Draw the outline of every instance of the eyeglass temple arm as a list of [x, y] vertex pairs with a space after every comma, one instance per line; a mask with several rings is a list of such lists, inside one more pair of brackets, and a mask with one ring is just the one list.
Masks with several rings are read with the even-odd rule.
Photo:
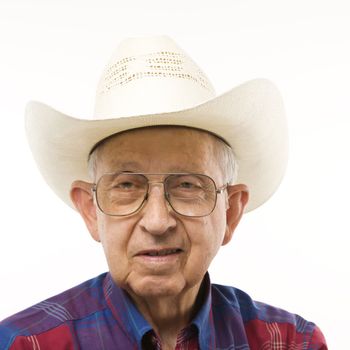
[[223, 193], [226, 188], [227, 188], [229, 184], [228, 183], [224, 185], [216, 190], [216, 193], [219, 194]]

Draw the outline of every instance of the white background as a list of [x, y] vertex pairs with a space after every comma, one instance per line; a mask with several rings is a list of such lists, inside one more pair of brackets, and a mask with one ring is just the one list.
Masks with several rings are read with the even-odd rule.
[[1, 164], [0, 299], [0, 319], [75, 285], [106, 270], [102, 248], [91, 239], [79, 216], [59, 200], [43, 181], [32, 158], [25, 139], [23, 118], [25, 103], [31, 99], [40, 100], [74, 117], [89, 118], [93, 112], [95, 90], [100, 74], [116, 45], [127, 36], [155, 34], [167, 34], [174, 38], [207, 73], [219, 94], [252, 78], [263, 77], [273, 80], [279, 87], [284, 97], [290, 129], [290, 160], [286, 176], [278, 191], [268, 203], [244, 217], [230, 245], [223, 248], [211, 266], [212, 281], [236, 286], [248, 292], [254, 299], [264, 301], [296, 313], [318, 324], [327, 338], [330, 349], [340, 350], [349, 349], [350, 305], [349, 267], [350, 229], [349, 219], [350, 83], [350, 8], [347, 1], [298, 0], [160, 1], [0, 0], [0, 133]]

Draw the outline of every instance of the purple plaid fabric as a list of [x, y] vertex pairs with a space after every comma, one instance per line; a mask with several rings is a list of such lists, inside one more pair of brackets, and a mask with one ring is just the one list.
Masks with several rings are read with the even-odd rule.
[[[105, 273], [82, 284], [44, 301], [10, 317], [0, 323], [0, 350], [46, 350], [51, 349], [64, 350], [79, 349], [104, 350], [119, 349], [148, 349], [153, 347], [142, 345], [150, 334], [154, 334], [151, 327], [139, 312], [127, 294], [114, 283], [109, 273]], [[299, 316], [265, 304], [253, 301], [248, 295], [236, 288], [211, 284], [207, 273], [203, 285], [205, 292], [205, 301], [189, 326], [192, 331], [187, 344], [185, 341], [176, 349], [198, 349], [265, 350], [269, 349], [280, 350], [289, 349], [298, 350], [323, 350], [327, 349], [323, 335], [313, 323], [306, 321]], [[158, 343], [154, 348], [160, 348]]]

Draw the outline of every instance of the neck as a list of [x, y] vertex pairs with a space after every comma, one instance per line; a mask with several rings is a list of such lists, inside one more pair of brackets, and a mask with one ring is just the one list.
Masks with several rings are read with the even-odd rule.
[[131, 293], [130, 294], [138, 309], [145, 318], [150, 324], [161, 341], [163, 349], [174, 349], [176, 344], [177, 336], [181, 330], [189, 324], [199, 309], [203, 301], [204, 294], [200, 284], [176, 296], [159, 296], [147, 298], [141, 298]]

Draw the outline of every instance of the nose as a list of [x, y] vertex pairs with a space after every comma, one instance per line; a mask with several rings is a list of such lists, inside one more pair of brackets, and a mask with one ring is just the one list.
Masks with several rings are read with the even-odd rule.
[[154, 235], [161, 235], [175, 228], [176, 224], [176, 220], [174, 216], [171, 212], [172, 211], [167, 202], [164, 195], [164, 191], [162, 183], [150, 183], [150, 188], [148, 194], [147, 200], [141, 212], [142, 216], [139, 223], [144, 230]]

